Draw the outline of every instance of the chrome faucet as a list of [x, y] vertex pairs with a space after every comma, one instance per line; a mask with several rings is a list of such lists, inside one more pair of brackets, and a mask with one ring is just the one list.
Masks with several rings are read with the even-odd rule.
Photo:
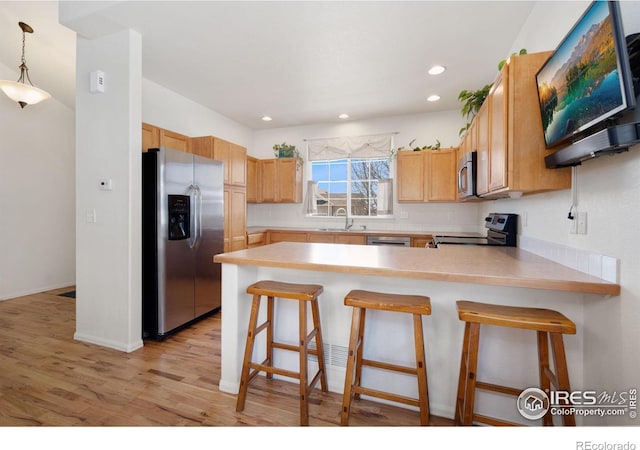
[[351, 223], [349, 223], [349, 219], [348, 212], [346, 212], [345, 217], [345, 226], [344, 230], [347, 231], [353, 226], [353, 219], [351, 219]]

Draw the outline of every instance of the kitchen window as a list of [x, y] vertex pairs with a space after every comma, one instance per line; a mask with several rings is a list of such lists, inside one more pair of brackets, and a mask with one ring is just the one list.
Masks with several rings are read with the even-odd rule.
[[371, 157], [367, 158], [349, 158], [311, 161], [311, 174], [307, 197], [307, 214], [312, 216], [329, 217], [365, 217], [388, 216], [392, 214], [392, 186], [390, 161], [388, 157]]

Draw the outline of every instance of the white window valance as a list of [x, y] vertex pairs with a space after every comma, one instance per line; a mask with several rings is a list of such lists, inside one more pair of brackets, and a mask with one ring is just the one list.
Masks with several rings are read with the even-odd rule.
[[386, 134], [381, 134], [361, 136], [348, 136], [328, 138], [312, 139], [307, 140], [308, 154], [309, 161], [344, 159], [345, 158], [357, 158], [390, 157], [393, 146], [393, 135], [396, 133], [388, 133]]

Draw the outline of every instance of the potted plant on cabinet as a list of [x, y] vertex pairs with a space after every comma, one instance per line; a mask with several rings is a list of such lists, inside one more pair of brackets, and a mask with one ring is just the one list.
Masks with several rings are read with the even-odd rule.
[[274, 154], [277, 158], [297, 158], [297, 163], [301, 166], [303, 162], [302, 156], [298, 150], [297, 150], [295, 145], [286, 144], [286, 141], [281, 144], [276, 144], [273, 146]]

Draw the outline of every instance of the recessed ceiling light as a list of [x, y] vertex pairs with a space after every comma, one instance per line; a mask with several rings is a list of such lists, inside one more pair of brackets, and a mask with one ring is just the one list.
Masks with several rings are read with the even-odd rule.
[[348, 119], [349, 117], [349, 115], [345, 113], [343, 113], [338, 116], [341, 119]]
[[439, 65], [433, 65], [428, 71], [429, 74], [432, 75], [438, 75], [444, 72], [447, 69], [443, 66]]
[[432, 102], [434, 102], [440, 100], [440, 96], [433, 94], [435, 95], [430, 95], [427, 99], [427, 101]]
[[262, 120], [267, 122], [272, 120], [272, 118], [268, 116], [264, 116], [263, 115]]

